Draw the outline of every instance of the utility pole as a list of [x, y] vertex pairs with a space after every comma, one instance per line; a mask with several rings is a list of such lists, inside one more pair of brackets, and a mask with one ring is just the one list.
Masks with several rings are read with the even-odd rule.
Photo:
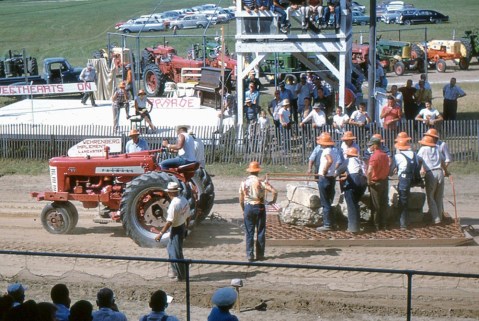
[[369, 45], [368, 68], [368, 105], [367, 110], [370, 117], [372, 121], [375, 121], [375, 97], [374, 99], [376, 81], [375, 77], [376, 73], [376, 24], [377, 20], [376, 13], [376, 0], [370, 0], [370, 22]]

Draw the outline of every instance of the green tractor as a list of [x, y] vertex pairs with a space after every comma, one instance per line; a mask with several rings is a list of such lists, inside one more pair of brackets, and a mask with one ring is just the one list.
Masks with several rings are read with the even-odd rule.
[[421, 73], [425, 71], [424, 62], [424, 52], [418, 45], [407, 42], [400, 41], [384, 40], [381, 39], [377, 41], [376, 48], [378, 57], [383, 67], [386, 71], [394, 71], [399, 76], [403, 75], [406, 69], [411, 70], [417, 70]]
[[479, 61], [479, 33], [477, 30], [471, 31], [473, 30], [467, 30], [469, 31], [465, 31], [464, 36], [460, 39], [463, 44], [467, 49], [470, 54], [469, 55], [469, 63], [473, 56], [474, 57]]
[[302, 63], [295, 57], [290, 53], [274, 53], [266, 56], [263, 60], [260, 65], [261, 73], [270, 84], [274, 84], [275, 78], [278, 83], [282, 81], [287, 77], [291, 76], [295, 79], [299, 78], [295, 75], [305, 69]]

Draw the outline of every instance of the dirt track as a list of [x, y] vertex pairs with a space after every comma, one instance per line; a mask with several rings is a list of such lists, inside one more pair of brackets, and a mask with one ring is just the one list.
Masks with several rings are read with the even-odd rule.
[[[374, 320], [379, 319], [404, 320], [407, 279], [403, 276], [345, 272], [256, 267], [194, 265], [191, 269], [192, 279], [192, 320], [205, 320], [209, 310], [209, 298], [215, 288], [228, 285], [233, 278], [244, 278], [245, 286], [241, 291], [241, 320]], [[96, 291], [104, 285], [115, 289], [120, 308], [133, 321], [146, 311], [149, 293], [158, 288], [163, 288], [176, 298], [168, 311], [185, 320], [184, 285], [171, 282], [167, 277], [167, 265], [160, 263], [34, 257], [4, 256], [0, 257], [0, 288], [4, 289], [9, 281], [18, 280], [30, 286], [26, 296], [38, 300], [48, 300], [49, 289], [57, 282], [63, 282], [70, 286], [73, 301], [84, 299], [94, 300]], [[0, 178], [0, 242], [4, 250], [38, 251], [154, 257], [166, 257], [166, 249], [141, 249], [125, 235], [120, 225], [98, 225], [92, 222], [97, 210], [81, 210], [79, 224], [72, 235], [50, 235], [43, 229], [38, 218], [43, 205], [28, 198], [30, 191], [49, 190], [49, 177], [4, 176]], [[406, 269], [475, 273], [479, 273], [478, 246], [463, 247], [407, 248], [358, 247], [343, 248], [267, 247], [267, 262]], [[192, 259], [244, 261], [244, 248], [240, 209], [237, 203], [238, 179], [216, 177], [214, 181], [217, 193], [212, 217], [196, 227], [186, 242], [185, 255]], [[479, 280], [423, 277], [414, 277], [413, 315], [423, 320], [461, 320], [479, 318], [477, 299], [479, 291]], [[458, 203], [463, 224], [478, 224], [476, 189], [477, 176], [457, 179]], [[263, 300], [267, 301], [267, 311], [250, 310]], [[447, 185], [446, 200], [452, 199], [449, 185]], [[276, 184], [284, 193], [284, 184]]]

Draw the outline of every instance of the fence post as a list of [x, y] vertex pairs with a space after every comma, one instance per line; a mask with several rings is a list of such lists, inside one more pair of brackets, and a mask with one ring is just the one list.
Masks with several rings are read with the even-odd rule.
[[186, 286], [186, 303], [187, 321], [190, 321], [191, 319], [191, 311], [190, 304], [191, 306], [190, 297], [190, 264], [188, 261], [185, 265], [186, 279], [185, 278]]
[[410, 272], [408, 273], [407, 274], [408, 281], [407, 290], [407, 321], [411, 321], [411, 314], [412, 296], [412, 278], [413, 274]]

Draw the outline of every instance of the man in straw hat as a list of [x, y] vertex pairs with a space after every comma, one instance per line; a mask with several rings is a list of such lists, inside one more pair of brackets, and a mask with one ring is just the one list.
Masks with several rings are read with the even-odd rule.
[[424, 135], [422, 140], [418, 142], [422, 145], [417, 154], [419, 161], [422, 166], [421, 172], [425, 174], [426, 193], [429, 210], [433, 220], [434, 224], [440, 224], [442, 220], [443, 208], [444, 182], [444, 158], [439, 149], [433, 137], [428, 135]]
[[399, 221], [401, 229], [407, 229], [409, 223], [408, 208], [408, 202], [410, 194], [410, 190], [413, 182], [416, 169], [419, 165], [416, 155], [412, 149], [408, 137], [398, 138], [395, 144], [396, 152], [394, 156], [394, 161], [391, 169], [397, 169], [398, 181], [397, 189], [398, 191], [398, 206], [401, 213]]
[[[82, 71], [79, 77], [79, 79], [85, 83], [88, 82], [94, 82], [97, 80], [97, 76], [96, 71], [92, 63], [88, 62], [86, 67]], [[92, 91], [85, 91], [81, 100], [82, 105], [86, 105], [86, 101], [90, 98], [93, 107], [96, 107], [95, 99], [94, 94]]]
[[[165, 191], [167, 192], [170, 199], [170, 203], [167, 212], [166, 224], [155, 238], [156, 241], [160, 241], [162, 236], [171, 228], [169, 240], [167, 248], [169, 259], [184, 259], [183, 252], [183, 241], [185, 236], [187, 219], [189, 214], [190, 208], [188, 201], [180, 193], [180, 188], [178, 182], [169, 182]], [[186, 277], [185, 265], [181, 263], [171, 263], [172, 272], [168, 275], [178, 281], [184, 281]]]
[[369, 162], [367, 172], [367, 180], [370, 191], [372, 206], [373, 223], [376, 230], [387, 229], [387, 218], [386, 214], [388, 202], [388, 186], [389, 164], [389, 158], [385, 152], [381, 150], [381, 140], [376, 137], [372, 137], [368, 143], [369, 148], [372, 152]]
[[125, 149], [125, 153], [132, 153], [146, 150], [150, 150], [149, 149], [148, 143], [144, 139], [139, 137], [140, 133], [137, 129], [131, 129], [129, 135], [130, 139], [126, 144]]
[[334, 230], [334, 219], [331, 213], [332, 208], [331, 204], [334, 198], [335, 192], [335, 171], [339, 164], [341, 159], [339, 151], [334, 146], [335, 144], [330, 135], [320, 135], [319, 144], [323, 149], [321, 155], [318, 173], [318, 187], [320, 195], [321, 203], [323, 206], [323, 226], [317, 228], [319, 232]]
[[111, 99], [112, 100], [113, 120], [113, 125], [115, 133], [118, 129], [119, 123], [120, 108], [125, 108], [126, 114], [126, 119], [130, 119], [129, 112], [129, 103], [130, 97], [128, 93], [125, 89], [126, 86], [124, 82], [121, 82], [118, 87], [118, 88], [114, 93]]
[[189, 126], [185, 125], [178, 125], [177, 130], [178, 136], [176, 144], [170, 144], [167, 139], [162, 141], [162, 146], [167, 148], [169, 151], [178, 152], [178, 156], [177, 157], [165, 160], [160, 163], [160, 167], [166, 170], [173, 167], [177, 167], [188, 164], [193, 163], [197, 161], [195, 153], [195, 149], [194, 138], [189, 135], [188, 132]]
[[234, 305], [238, 297], [237, 293], [234, 288], [228, 287], [217, 289], [211, 298], [211, 302], [215, 305], [212, 309], [208, 317], [207, 321], [237, 321], [239, 320], [236, 316], [231, 314], [229, 311]]
[[346, 150], [345, 154], [347, 158], [345, 160], [337, 169], [336, 174], [339, 175], [346, 173], [346, 175], [339, 178], [344, 181], [343, 187], [345, 200], [347, 205], [348, 213], [348, 232], [355, 233], [360, 233], [360, 216], [359, 201], [367, 187], [366, 177], [363, 170], [363, 164], [359, 157], [359, 153], [358, 149], [354, 147], [351, 147]]
[[267, 204], [272, 204], [276, 203], [277, 197], [277, 191], [267, 182], [260, 180], [258, 175], [261, 170], [260, 164], [256, 161], [252, 161], [246, 170], [250, 174], [241, 184], [239, 190], [239, 201], [244, 214], [244, 218], [246, 245], [246, 251], [247, 259], [251, 262], [255, 260], [254, 251], [254, 244], [255, 228], [257, 233], [256, 248], [256, 260], [264, 260], [265, 256], [266, 217], [265, 202], [266, 191], [271, 192], [273, 199]]

